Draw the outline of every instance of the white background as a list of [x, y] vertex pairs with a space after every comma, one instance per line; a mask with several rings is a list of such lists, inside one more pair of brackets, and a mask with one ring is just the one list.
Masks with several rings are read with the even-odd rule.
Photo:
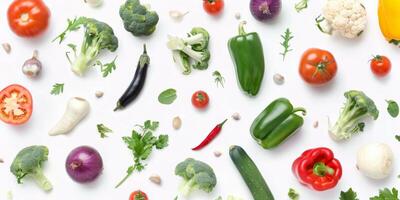
[[[213, 167], [218, 178], [217, 188], [210, 194], [194, 193], [190, 199], [213, 199], [220, 195], [234, 194], [245, 199], [252, 199], [249, 191], [227, 154], [229, 146], [235, 144], [242, 146], [255, 161], [277, 200], [288, 199], [287, 194], [289, 187], [295, 188], [304, 200], [338, 199], [340, 191], [352, 187], [363, 200], [377, 193], [379, 188], [399, 186], [397, 176], [400, 172], [397, 161], [390, 177], [381, 181], [368, 179], [358, 172], [355, 166], [356, 151], [361, 145], [371, 142], [384, 142], [390, 145], [395, 153], [399, 151], [398, 142], [393, 138], [399, 129], [398, 120], [388, 117], [385, 99], [400, 100], [398, 91], [399, 79], [399, 49], [387, 44], [379, 30], [376, 1], [364, 2], [368, 12], [368, 27], [360, 38], [353, 40], [321, 34], [314, 25], [314, 18], [320, 14], [323, 1], [311, 1], [308, 9], [301, 13], [294, 11], [294, 1], [285, 1], [279, 19], [266, 23], [257, 22], [249, 12], [248, 0], [240, 1], [227, 0], [223, 15], [214, 18], [204, 13], [201, 0], [146, 0], [159, 14], [160, 20], [155, 33], [151, 37], [136, 38], [124, 30], [118, 11], [123, 1], [105, 0], [105, 4], [99, 9], [90, 8], [80, 0], [66, 1], [46, 1], [52, 13], [50, 26], [45, 34], [35, 39], [22, 39], [13, 34], [7, 25], [6, 12], [11, 0], [1, 0], [0, 5], [0, 43], [9, 42], [12, 46], [12, 52], [9, 56], [0, 50], [0, 89], [15, 82], [30, 89], [34, 99], [34, 112], [28, 124], [17, 127], [0, 123], [0, 155], [5, 161], [0, 167], [0, 199], [4, 199], [7, 191], [11, 190], [16, 200], [79, 199], [127, 199], [131, 192], [138, 189], [145, 191], [152, 200], [166, 200], [175, 198], [181, 178], [174, 175], [175, 165], [188, 157], [192, 157], [207, 162]], [[83, 33], [73, 33], [62, 46], [50, 41], [66, 27], [66, 19], [84, 15], [104, 21], [113, 27], [120, 42], [119, 50], [113, 54], [106, 53], [100, 59], [108, 61], [118, 54], [117, 70], [106, 78], [102, 78], [99, 69], [91, 69], [83, 79], [73, 74], [65, 57], [66, 45], [70, 42], [80, 45]], [[236, 35], [239, 21], [234, 18], [235, 12], [240, 12], [243, 19], [249, 21], [245, 30], [258, 32], [263, 42], [266, 64], [266, 73], [260, 93], [256, 98], [247, 97], [238, 89], [234, 71], [227, 47], [228, 39]], [[279, 97], [288, 97], [295, 106], [304, 106], [308, 112], [303, 129], [275, 150], [264, 150], [250, 137], [249, 128], [252, 121], [270, 102]], [[304, 150], [320, 146], [330, 147], [343, 165], [343, 176], [337, 187], [325, 192], [315, 192], [299, 184], [291, 173], [291, 164]], [[327, 134], [327, 116], [335, 121], [345, 99], [342, 94], [349, 89], [362, 90], [374, 100], [381, 112], [378, 121], [367, 121], [365, 132], [344, 143], [334, 143]], [[211, 34], [210, 48], [212, 55], [209, 69], [205, 71], [195, 71], [189, 76], [182, 75], [173, 62], [170, 51], [166, 47], [167, 34], [184, 36], [193, 26], [204, 26]], [[170, 146], [163, 151], [154, 151], [144, 172], [136, 173], [119, 188], [114, 190], [115, 184], [124, 176], [126, 170], [133, 162], [131, 153], [120, 138], [129, 134], [135, 124], [141, 123], [147, 119], [158, 120], [161, 125], [159, 133], [170, 134]], [[9, 166], [20, 149], [35, 144], [47, 145], [50, 150], [49, 159], [44, 168], [45, 173], [54, 185], [54, 190], [47, 194], [36, 187], [35, 183], [28, 179], [22, 185], [18, 185], [15, 178], [9, 171]], [[338, 74], [331, 84], [317, 88], [305, 84], [298, 75], [298, 62], [303, 51], [311, 47], [327, 49], [335, 55], [339, 68]], [[66, 157], [71, 150], [79, 145], [89, 145], [96, 148], [102, 155], [104, 162], [104, 173], [93, 183], [84, 185], [76, 183], [69, 178], [64, 167]], [[85, 97], [90, 103], [92, 109], [87, 118], [67, 136], [50, 137], [47, 133], [64, 111], [67, 100], [75, 96]], [[151, 62], [145, 87], [137, 100], [124, 110], [117, 112], [112, 112], [116, 102], [129, 84], [133, 76], [143, 43], [147, 44]], [[376, 79], [370, 71], [368, 61], [373, 54], [384, 54], [391, 58], [394, 67], [388, 78]], [[27, 79], [21, 72], [21, 65], [31, 54], [34, 49], [38, 49], [44, 66], [42, 77], [36, 80]], [[208, 146], [198, 153], [189, 149], [198, 144], [216, 124], [231, 116], [235, 112], [239, 112], [243, 119], [239, 121], [229, 120], [220, 135]], [[194, 109], [190, 102], [191, 93], [200, 89], [207, 91], [212, 99], [208, 110], [201, 112]], [[284, 62], [279, 54], [282, 49], [280, 36], [288, 26], [296, 36], [291, 42], [293, 49]], [[161, 105], [157, 100], [158, 93], [168, 88], [177, 88], [178, 98], [171, 106]], [[104, 123], [115, 131], [109, 138], [101, 139], [96, 130], [97, 123]], [[181, 23], [173, 22], [168, 15], [169, 10], [191, 11]], [[226, 78], [225, 88], [217, 88], [212, 76], [213, 70], [219, 70]], [[54, 83], [65, 83], [64, 93], [59, 96], [50, 96], [50, 91]], [[180, 116], [184, 122], [180, 131], [174, 131], [171, 126], [173, 116]], [[283, 86], [274, 85], [272, 76], [276, 73], [281, 73], [287, 79]], [[162, 176], [162, 186], [155, 185], [147, 179], [153, 172]], [[96, 99], [94, 94], [97, 89], [105, 92], [104, 98]], [[223, 151], [223, 155], [219, 158], [212, 156], [215, 150]], [[316, 129], [311, 126], [316, 120], [321, 125]]]

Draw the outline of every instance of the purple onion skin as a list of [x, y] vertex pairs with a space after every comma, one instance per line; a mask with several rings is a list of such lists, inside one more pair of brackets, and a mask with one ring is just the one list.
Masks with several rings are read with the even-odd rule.
[[91, 147], [87, 146], [80, 146], [71, 151], [66, 160], [66, 170], [69, 176], [75, 181], [81, 183], [85, 183], [90, 182], [94, 180], [99, 176], [103, 169], [103, 162], [101, 157], [98, 151]]
[[250, 3], [250, 10], [254, 18], [255, 18], [260, 21], [264, 21], [272, 19], [277, 16], [280, 12], [282, 5], [282, 4], [281, 0], [251, 0]]

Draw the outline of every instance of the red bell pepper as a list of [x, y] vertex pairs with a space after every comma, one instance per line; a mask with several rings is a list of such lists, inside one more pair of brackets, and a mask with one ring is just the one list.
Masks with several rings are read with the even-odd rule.
[[310, 188], [318, 191], [322, 191], [330, 189], [335, 187], [340, 179], [342, 175], [342, 168], [340, 163], [334, 156], [333, 152], [329, 149], [324, 147], [319, 147], [321, 148], [310, 149], [306, 151], [298, 158], [294, 161], [292, 166], [292, 170], [294, 174], [300, 183]]

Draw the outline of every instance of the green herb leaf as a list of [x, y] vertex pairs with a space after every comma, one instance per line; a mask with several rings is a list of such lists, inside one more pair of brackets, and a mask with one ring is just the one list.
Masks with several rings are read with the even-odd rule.
[[283, 57], [283, 61], [285, 58], [287, 53], [293, 50], [291, 49], [290, 48], [290, 43], [289, 45], [290, 40], [294, 38], [293, 34], [292, 33], [288, 27], [283, 35], [281, 35], [281, 36], [284, 41], [281, 43], [280, 43], [283, 47], [284, 49], [282, 53], [280, 53]]
[[53, 42], [59, 39], [59, 44], [61, 44], [64, 40], [67, 33], [69, 32], [78, 30], [81, 26], [87, 22], [87, 18], [85, 17], [80, 17], [72, 20], [68, 19], [67, 20], [68, 24], [66, 29], [59, 35], [54, 39], [51, 41]]
[[217, 71], [214, 71], [212, 75], [214, 76], [215, 82], [217, 84], [217, 88], [219, 84], [220, 85], [223, 87], [224, 87], [225, 79], [220, 72], [216, 70]]
[[345, 192], [341, 191], [339, 200], [360, 200], [357, 197], [357, 193], [352, 190], [352, 188], [350, 188]]
[[400, 135], [397, 135], [395, 136], [396, 140], [398, 140], [400, 143]]
[[64, 83], [58, 83], [54, 84], [52, 89], [50, 93], [52, 95], [58, 95], [62, 93], [63, 93], [64, 87]]
[[299, 2], [295, 4], [295, 8], [297, 12], [303, 11], [302, 10], [307, 8], [308, 6], [308, 1], [310, 0], [300, 0]]
[[112, 133], [113, 131], [109, 128], [107, 127], [103, 124], [97, 124], [97, 129], [100, 134], [100, 137], [103, 138], [108, 137], [107, 134], [108, 133]]
[[299, 198], [299, 194], [296, 192], [297, 191], [292, 188], [290, 188], [288, 192], [288, 195], [291, 200], [298, 200]]
[[102, 76], [104, 77], [106, 77], [110, 74], [116, 69], [116, 65], [115, 62], [117, 58], [117, 55], [112, 62], [104, 64], [99, 60], [96, 61], [95, 65], [101, 66], [100, 67], [102, 74], [103, 72]]
[[161, 93], [160, 94], [158, 97], [158, 101], [162, 104], [171, 104], [175, 101], [177, 97], [176, 90], [171, 88], [166, 90]]
[[394, 118], [396, 118], [399, 114], [399, 107], [397, 103], [398, 102], [396, 102], [392, 100], [386, 100], [386, 101], [388, 104], [387, 110], [391, 117], [392, 116]]
[[136, 127], [139, 127], [138, 130], [132, 130], [132, 133], [130, 137], [126, 136], [122, 138], [126, 145], [132, 152], [134, 158], [134, 162], [133, 166], [128, 167], [127, 173], [125, 177], [118, 183], [116, 187], [119, 187], [126, 180], [130, 177], [135, 170], [139, 172], [143, 170], [147, 164], [142, 163], [150, 156], [154, 148], [158, 149], [162, 149], [168, 146], [168, 135], [159, 135], [158, 137], [154, 136], [154, 132], [156, 131], [159, 126], [159, 122], [155, 121], [147, 120], [141, 125], [136, 125]]
[[379, 191], [379, 196], [375, 196], [370, 198], [370, 200], [399, 200], [398, 194], [398, 190], [396, 188], [392, 188], [392, 190], [388, 189], [389, 188], [384, 188], [384, 189]]

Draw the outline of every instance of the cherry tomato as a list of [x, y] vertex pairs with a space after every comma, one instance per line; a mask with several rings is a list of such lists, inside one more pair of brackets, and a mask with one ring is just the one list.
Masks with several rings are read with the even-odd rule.
[[20, 85], [13, 84], [0, 91], [0, 119], [4, 122], [9, 124], [18, 125], [22, 124], [28, 121], [32, 114], [32, 107], [33, 105], [31, 93], [27, 89]]
[[36, 36], [43, 32], [47, 27], [49, 22], [50, 12], [49, 10], [42, 0], [14, 0], [8, 9], [8, 21], [9, 25], [13, 32], [22, 37], [31, 37]]
[[139, 190], [132, 192], [130, 196], [129, 200], [148, 200], [148, 199], [147, 195], [143, 192]]
[[337, 64], [333, 55], [328, 51], [320, 49], [315, 48], [311, 48], [304, 52], [302, 56], [299, 67], [299, 72], [304, 81], [310, 84], [315, 85], [321, 85], [328, 82], [334, 78], [337, 72]]
[[382, 77], [387, 75], [391, 70], [391, 62], [386, 56], [376, 55], [371, 59], [370, 66], [373, 73], [377, 76]]
[[216, 15], [220, 14], [224, 6], [224, 1], [222, 0], [203, 0], [203, 7], [206, 12], [211, 15]]
[[206, 92], [202, 91], [197, 91], [192, 95], [192, 99], [191, 99], [193, 106], [199, 109], [203, 109], [207, 107], [209, 102], [209, 97]]

